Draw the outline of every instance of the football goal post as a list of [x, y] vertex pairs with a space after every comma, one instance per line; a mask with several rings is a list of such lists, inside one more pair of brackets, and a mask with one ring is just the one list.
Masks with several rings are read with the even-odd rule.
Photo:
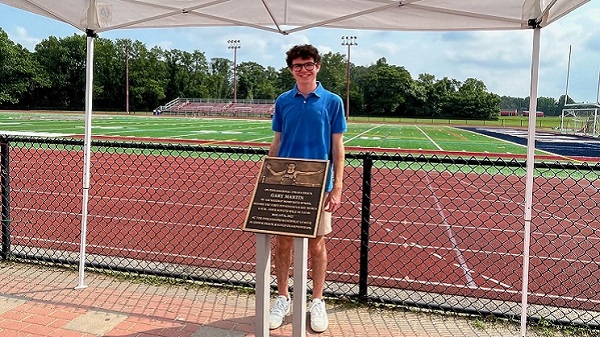
[[564, 107], [562, 111], [561, 118], [560, 130], [562, 133], [586, 136], [596, 137], [600, 136], [600, 104], [594, 103], [587, 103], [573, 104]]

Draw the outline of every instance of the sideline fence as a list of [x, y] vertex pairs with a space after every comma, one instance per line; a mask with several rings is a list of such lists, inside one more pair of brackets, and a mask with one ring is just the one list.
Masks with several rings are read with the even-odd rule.
[[[414, 307], [515, 318], [520, 316], [524, 223], [525, 162], [513, 160], [412, 156], [369, 153], [347, 153], [344, 204], [334, 215], [334, 231], [327, 242], [330, 260], [325, 294]], [[196, 145], [93, 141], [87, 229], [86, 267], [250, 287], [254, 286], [254, 235], [241, 230], [261, 162], [268, 150], [262, 148], [216, 147]], [[598, 327], [600, 320], [600, 220], [597, 215], [600, 198], [600, 164], [550, 163], [536, 163], [529, 281], [529, 319]], [[78, 265], [81, 223], [83, 140], [6, 137], [1, 141], [2, 189], [2, 259], [72, 265]]]

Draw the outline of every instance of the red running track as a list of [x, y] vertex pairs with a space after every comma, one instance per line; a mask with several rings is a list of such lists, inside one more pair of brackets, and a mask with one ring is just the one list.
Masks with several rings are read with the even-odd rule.
[[[520, 302], [522, 274], [525, 178], [514, 175], [384, 169], [374, 169], [371, 208], [369, 284], [374, 286]], [[255, 162], [229, 159], [199, 159], [165, 156], [102, 153], [93, 155], [88, 223], [87, 254], [178, 264], [250, 272], [254, 271], [254, 236], [241, 230], [260, 164]], [[600, 202], [600, 181], [593, 181], [537, 177], [535, 182], [530, 271], [530, 302], [595, 310], [600, 304], [600, 287], [598, 267], [600, 252], [599, 221], [592, 211]], [[81, 153], [74, 151], [24, 151], [13, 151], [11, 161], [11, 224], [13, 245], [75, 252], [79, 251], [81, 216]], [[329, 240], [329, 281], [357, 283], [359, 266], [362, 170], [348, 166], [345, 179], [345, 202], [334, 218], [334, 230]]]

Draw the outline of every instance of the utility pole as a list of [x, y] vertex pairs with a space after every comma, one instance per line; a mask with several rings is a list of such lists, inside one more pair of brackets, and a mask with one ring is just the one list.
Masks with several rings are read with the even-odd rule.
[[242, 47], [241, 46], [241, 41], [239, 40], [228, 40], [228, 45], [229, 43], [228, 49], [233, 49], [234, 53], [233, 64], [234, 62], [234, 72], [233, 77], [234, 89], [234, 93], [233, 102], [236, 103], [237, 101], [237, 59], [236, 61], [237, 53], [237, 49]]
[[346, 105], [345, 110], [346, 116], [346, 120], [348, 120], [350, 107], [349, 105], [350, 93], [350, 54], [351, 46], [355, 46], [358, 45], [356, 36], [342, 36], [342, 41], [341, 46], [347, 46], [347, 59], [346, 82]]
[[125, 69], [126, 67], [125, 75], [126, 85], [125, 83], [126, 89], [126, 110], [127, 114], [130, 114], [129, 107], [129, 47], [127, 44], [125, 47]]

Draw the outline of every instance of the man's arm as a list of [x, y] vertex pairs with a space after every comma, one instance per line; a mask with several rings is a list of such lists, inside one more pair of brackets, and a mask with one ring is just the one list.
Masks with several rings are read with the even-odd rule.
[[280, 145], [281, 141], [281, 132], [276, 132], [275, 131], [273, 140], [269, 148], [268, 156], [273, 157], [277, 157], [278, 155]]
[[329, 195], [325, 205], [325, 210], [329, 212], [333, 212], [340, 206], [343, 187], [343, 181], [345, 157], [345, 150], [343, 142], [343, 133], [337, 133], [332, 135], [331, 142], [332, 140], [332, 152], [333, 174], [333, 188]]

